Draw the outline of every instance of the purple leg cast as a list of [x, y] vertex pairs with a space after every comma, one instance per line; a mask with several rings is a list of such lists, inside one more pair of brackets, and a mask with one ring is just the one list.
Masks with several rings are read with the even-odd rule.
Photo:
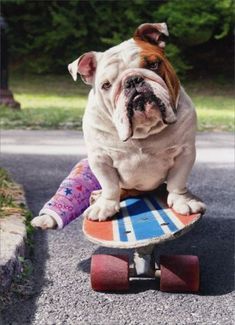
[[72, 221], [76, 218], [80, 216], [89, 205], [89, 201], [90, 195], [92, 191], [100, 189], [100, 185], [98, 181], [92, 172], [89, 166], [87, 159], [82, 159], [79, 163], [75, 165], [70, 174], [64, 179], [56, 193], [44, 206], [40, 212], [39, 215], [47, 214], [53, 217], [57, 222], [59, 230], [61, 229]]

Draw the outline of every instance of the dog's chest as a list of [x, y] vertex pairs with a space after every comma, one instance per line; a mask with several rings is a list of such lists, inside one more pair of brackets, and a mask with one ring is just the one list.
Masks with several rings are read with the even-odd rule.
[[120, 183], [122, 188], [134, 188], [140, 190], [151, 190], [155, 188], [165, 181], [167, 174], [169, 169], [173, 166], [175, 157], [183, 150], [178, 146], [173, 146], [162, 150], [156, 151], [152, 148], [133, 147], [128, 150], [124, 152], [112, 151], [111, 155], [113, 159], [114, 165], [118, 172], [120, 177]]

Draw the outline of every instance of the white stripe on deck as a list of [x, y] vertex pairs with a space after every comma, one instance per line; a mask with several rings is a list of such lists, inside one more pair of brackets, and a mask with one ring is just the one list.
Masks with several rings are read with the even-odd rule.
[[165, 224], [165, 222], [161, 216], [158, 211], [148, 199], [144, 199], [144, 200], [151, 212], [154, 216], [156, 220], [159, 224], [165, 234], [171, 234], [172, 232], [167, 224]]
[[124, 216], [123, 221], [125, 226], [127, 238], [128, 238], [128, 242], [131, 242], [136, 241], [136, 238], [133, 226], [132, 225], [131, 219], [128, 213], [127, 207], [126, 205], [126, 201], [122, 201], [121, 203], [123, 218]]
[[113, 233], [113, 240], [116, 241], [120, 241], [119, 228], [117, 219], [115, 219], [112, 221]]

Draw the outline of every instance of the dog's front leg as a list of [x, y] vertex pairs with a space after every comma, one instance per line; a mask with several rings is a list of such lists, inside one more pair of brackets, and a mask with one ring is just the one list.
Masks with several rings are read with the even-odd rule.
[[95, 203], [85, 210], [84, 215], [87, 219], [103, 221], [110, 217], [111, 217], [119, 211], [120, 207], [120, 190], [119, 179], [118, 174], [116, 169], [112, 167], [111, 159], [106, 157], [105, 162], [95, 159], [89, 160], [90, 167], [98, 180], [102, 188], [102, 192], [100, 196]]
[[171, 169], [168, 174], [167, 181], [167, 189], [169, 193], [167, 200], [168, 205], [174, 209], [177, 212], [181, 214], [188, 215], [191, 213], [204, 213], [206, 209], [206, 205], [197, 197], [187, 190], [186, 185], [187, 180], [193, 166], [195, 159], [195, 146], [184, 148], [184, 152], [176, 158], [174, 166]]

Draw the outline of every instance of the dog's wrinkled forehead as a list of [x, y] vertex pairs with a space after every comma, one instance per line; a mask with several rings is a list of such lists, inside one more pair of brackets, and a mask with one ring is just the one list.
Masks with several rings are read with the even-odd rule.
[[128, 68], [134, 68], [140, 65], [140, 49], [136, 43], [133, 39], [129, 39], [116, 46], [115, 46], [104, 52], [103, 52], [98, 61], [97, 70], [97, 79], [100, 79], [104, 75], [108, 74], [110, 79], [110, 77], [115, 79], [122, 71]]
[[[133, 74], [133, 78], [139, 77], [140, 73], [146, 82], [151, 80], [157, 82], [155, 76], [158, 75], [165, 82], [171, 97], [172, 102], [176, 107], [179, 89], [179, 82], [175, 72], [168, 59], [166, 58], [164, 50], [165, 46], [165, 39], [168, 35], [167, 27], [165, 23], [146, 23], [139, 26], [136, 30], [132, 38], [104, 52], [99, 52], [93, 51], [85, 53], [68, 65], [68, 69], [74, 80], [77, 81], [77, 74], [79, 74], [84, 82], [90, 85], [95, 89], [97, 94], [101, 94], [105, 98], [114, 96], [120, 87], [124, 87], [125, 80], [129, 75]], [[138, 67], [142, 71], [135, 71]]]

